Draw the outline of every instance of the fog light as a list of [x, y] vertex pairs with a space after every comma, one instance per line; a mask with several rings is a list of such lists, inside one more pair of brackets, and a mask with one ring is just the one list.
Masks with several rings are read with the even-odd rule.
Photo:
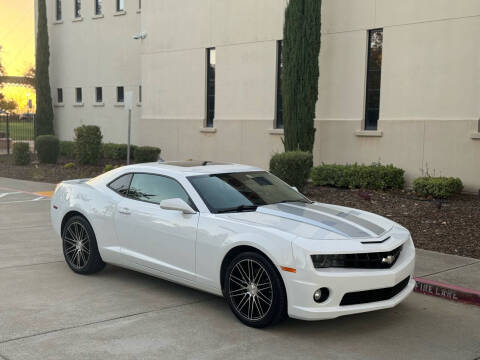
[[329, 295], [329, 291], [328, 288], [322, 287], [314, 292], [313, 298], [315, 302], [320, 303], [324, 302], [328, 299]]

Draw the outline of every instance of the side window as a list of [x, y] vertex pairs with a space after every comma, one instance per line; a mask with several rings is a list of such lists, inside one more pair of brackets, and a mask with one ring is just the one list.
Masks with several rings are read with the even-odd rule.
[[130, 187], [128, 197], [136, 200], [145, 201], [158, 204], [163, 200], [175, 198], [181, 198], [191, 206], [194, 207], [193, 203], [181, 185], [176, 181], [170, 178], [158, 175], [146, 174], [134, 174]]
[[128, 174], [121, 177], [109, 184], [109, 187], [113, 190], [119, 194], [123, 196], [127, 196], [132, 176], [132, 174]]

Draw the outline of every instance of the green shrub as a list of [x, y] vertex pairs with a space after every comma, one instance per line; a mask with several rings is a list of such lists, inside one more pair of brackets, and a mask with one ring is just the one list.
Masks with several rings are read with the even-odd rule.
[[75, 159], [75, 142], [73, 141], [60, 141], [60, 155], [63, 156], [64, 156], [70, 159]]
[[101, 154], [102, 148], [102, 134], [100, 128], [97, 126], [90, 126], [84, 125], [75, 129], [76, 143], [76, 150], [78, 162], [83, 165], [88, 164], [92, 165], [96, 164]]
[[64, 165], [65, 170], [66, 169], [71, 169], [75, 167], [75, 163], [71, 162], [67, 163]]
[[35, 143], [36, 149], [40, 163], [56, 164], [59, 155], [60, 147], [60, 143], [57, 137], [50, 135], [42, 135], [37, 137]]
[[419, 195], [424, 196], [431, 196], [435, 198], [448, 198], [455, 194], [461, 193], [463, 189], [463, 185], [462, 181], [458, 178], [448, 177], [422, 177], [416, 179], [413, 184], [413, 188], [415, 192]]
[[13, 144], [13, 151], [14, 161], [15, 165], [29, 165], [31, 160], [30, 157], [30, 151], [29, 144], [25, 142], [18, 142]]
[[114, 169], [114, 166], [110, 164], [106, 164], [103, 171], [105, 173], [110, 171]]
[[300, 191], [302, 191], [307, 180], [310, 174], [311, 169], [313, 165], [313, 156], [310, 152], [292, 151], [293, 152], [288, 152], [276, 154], [270, 159], [270, 172], [278, 177], [290, 185], [295, 187]]
[[[104, 159], [125, 161], [127, 157], [127, 148], [128, 148], [127, 144], [126, 144], [107, 143], [103, 145], [103, 151]], [[130, 154], [131, 161], [134, 157], [134, 152], [136, 148], [136, 146], [135, 145], [131, 145]]]
[[147, 146], [144, 146], [140, 147], [136, 147], [134, 153], [134, 159], [136, 163], [156, 162], [161, 152], [161, 149], [154, 147]]
[[376, 190], [397, 189], [402, 189], [404, 186], [404, 170], [397, 168], [392, 165], [383, 165], [379, 164], [365, 165], [360, 165], [356, 164], [350, 165], [325, 164], [313, 168], [311, 173], [312, 181], [315, 186], [331, 186], [341, 188], [359, 188]]

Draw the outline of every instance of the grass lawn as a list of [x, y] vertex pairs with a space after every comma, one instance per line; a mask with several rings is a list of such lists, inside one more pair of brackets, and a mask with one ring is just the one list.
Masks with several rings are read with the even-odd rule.
[[[14, 140], [34, 140], [34, 123], [25, 121], [10, 121], [9, 124], [9, 137]], [[0, 124], [0, 132], [6, 133], [6, 122], [2, 121]]]

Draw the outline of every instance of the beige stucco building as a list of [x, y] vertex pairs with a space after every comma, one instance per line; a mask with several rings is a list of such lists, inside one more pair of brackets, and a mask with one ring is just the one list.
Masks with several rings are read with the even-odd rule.
[[[62, 139], [72, 138], [74, 128], [82, 124], [101, 125], [105, 141], [126, 142], [127, 115], [122, 103], [122, 94], [130, 90], [134, 92], [133, 141], [138, 144], [160, 146], [165, 159], [206, 159], [239, 162], [267, 167], [272, 154], [282, 150], [282, 130], [278, 129], [277, 82], [279, 42], [282, 38], [285, 0], [102, 0], [100, 12], [95, 0], [47, 0], [51, 51], [51, 85], [55, 101], [56, 131]], [[431, 175], [459, 176], [471, 192], [480, 189], [480, 0], [324, 0], [319, 89], [315, 123], [317, 128], [314, 155], [315, 163], [369, 163], [374, 162], [391, 163], [405, 169], [409, 180], [428, 171]], [[373, 40], [380, 41], [380, 50], [372, 51]], [[370, 58], [375, 69], [366, 70]], [[59, 102], [59, 88], [64, 101]], [[79, 100], [77, 87], [82, 89]]]

